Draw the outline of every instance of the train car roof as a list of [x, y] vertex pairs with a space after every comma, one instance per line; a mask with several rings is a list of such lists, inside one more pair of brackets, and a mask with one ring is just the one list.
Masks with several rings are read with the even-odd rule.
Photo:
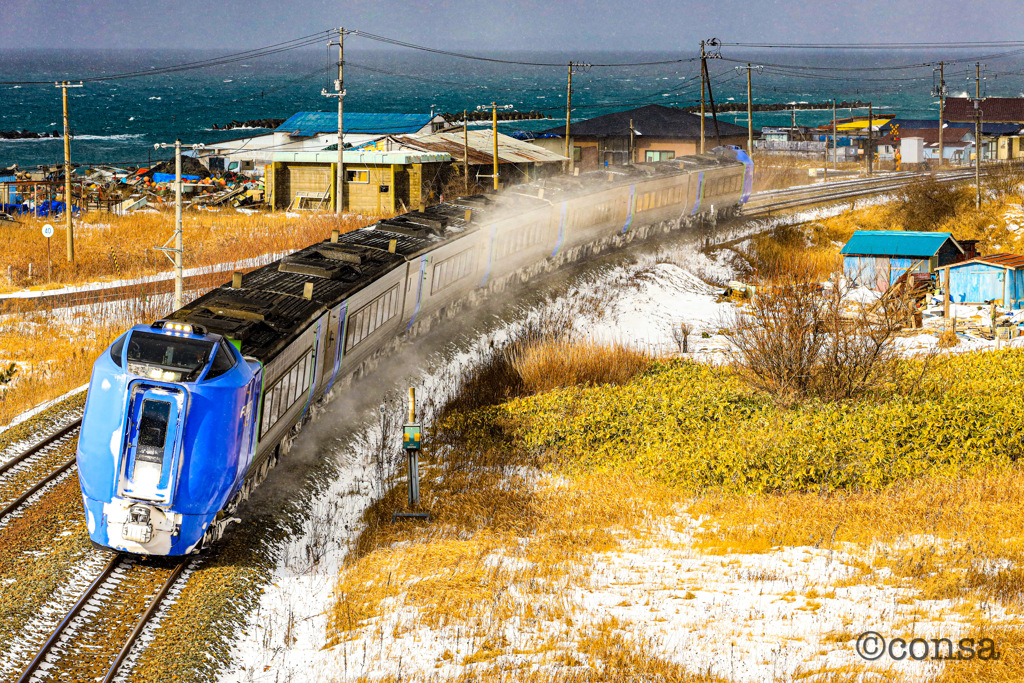
[[542, 180], [514, 187], [499, 195], [472, 195], [403, 214], [304, 248], [243, 276], [239, 288], [230, 282], [208, 292], [167, 318], [175, 321], [195, 324], [238, 342], [242, 353], [267, 363], [321, 315], [398, 266], [440, 246], [502, 218], [588, 194], [647, 179], [677, 175], [682, 172], [739, 164], [729, 151], [719, 147], [714, 153]]

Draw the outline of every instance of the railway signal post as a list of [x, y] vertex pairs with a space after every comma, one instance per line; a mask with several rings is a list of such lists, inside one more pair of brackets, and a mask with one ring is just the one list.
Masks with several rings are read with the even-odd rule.
[[408, 421], [403, 427], [403, 447], [406, 451], [408, 466], [408, 501], [410, 512], [402, 513], [397, 512], [393, 513], [393, 521], [399, 519], [414, 519], [429, 520], [429, 512], [416, 511], [419, 505], [418, 459], [420, 448], [422, 428], [420, 423], [416, 422], [415, 397], [415, 388], [409, 387], [409, 404]]

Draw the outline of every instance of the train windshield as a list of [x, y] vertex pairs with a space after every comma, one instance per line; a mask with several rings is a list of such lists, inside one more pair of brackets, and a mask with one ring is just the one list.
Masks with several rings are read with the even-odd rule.
[[170, 335], [137, 331], [132, 333], [128, 341], [127, 359], [129, 372], [154, 379], [176, 382], [182, 381], [191, 382], [196, 380], [209, 361], [214, 346], [212, 342], [191, 339]]

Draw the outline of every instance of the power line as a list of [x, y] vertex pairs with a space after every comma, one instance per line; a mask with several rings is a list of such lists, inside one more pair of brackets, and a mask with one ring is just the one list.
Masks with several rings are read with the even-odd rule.
[[831, 43], [761, 43], [721, 42], [723, 46], [770, 49], [844, 49], [848, 50], [861, 49], [869, 50], [888, 49], [904, 49], [908, 50], [936, 48], [949, 49], [974, 49], [980, 47], [1024, 47], [1024, 41], [960, 41], [956, 42], [895, 42]]
[[[354, 30], [351, 34], [371, 40], [401, 47], [423, 51], [435, 54], [485, 62], [531, 66], [557, 67], [562, 68], [567, 64], [563, 62], [538, 62], [504, 59], [456, 52], [419, 45], [362, 31]], [[604, 63], [589, 63], [593, 67], [624, 67], [662, 65], [692, 62], [699, 60], [695, 57], [678, 59], [636, 62]]]
[[[213, 67], [258, 58], [313, 45], [337, 33], [337, 29], [331, 29], [291, 40], [241, 52], [232, 53], [213, 58], [129, 72], [100, 76], [66, 79], [84, 82], [100, 82], [154, 76]], [[0, 81], [0, 85], [51, 85], [52, 80], [45, 81]]]

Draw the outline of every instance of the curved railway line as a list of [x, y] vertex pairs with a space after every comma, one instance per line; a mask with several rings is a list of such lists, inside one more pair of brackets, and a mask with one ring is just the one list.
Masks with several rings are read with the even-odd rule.
[[46, 486], [60, 477], [75, 465], [75, 447], [82, 418], [78, 418], [20, 454], [12, 458], [0, 466], [0, 523], [28, 501]]
[[174, 585], [182, 578], [193, 559], [169, 563], [115, 554], [45, 641], [18, 679], [18, 683], [57, 681], [113, 681], [126, 658]]
[[[41, 645], [18, 679], [19, 683], [80, 680], [113, 681], [144, 630], [173, 588], [186, 582], [196, 559], [190, 558], [173, 562], [138, 558], [130, 555], [112, 554], [105, 566]], [[30, 501], [49, 484], [75, 468], [75, 448], [81, 421], [79, 417], [0, 466], [0, 525], [11, 514]], [[922, 174], [902, 174], [898, 176], [852, 180], [762, 193], [753, 196], [740, 219], [754, 218], [780, 211], [896, 190], [921, 179]], [[939, 181], [952, 182], [974, 178], [969, 171], [938, 174]]]

